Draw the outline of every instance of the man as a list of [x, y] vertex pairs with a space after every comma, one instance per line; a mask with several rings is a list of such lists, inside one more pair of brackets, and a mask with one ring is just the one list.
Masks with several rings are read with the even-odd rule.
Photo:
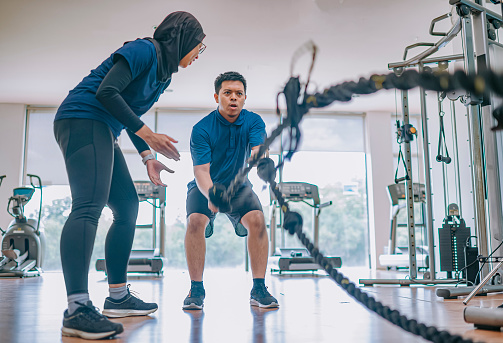
[[[193, 162], [195, 179], [188, 184], [187, 204], [187, 229], [185, 239], [186, 258], [191, 279], [191, 289], [183, 304], [183, 309], [192, 310], [202, 310], [205, 296], [203, 284], [203, 274], [205, 259], [205, 239], [213, 234], [213, 222], [216, 214], [220, 210], [210, 200], [209, 191], [216, 184], [227, 187], [250, 157], [257, 153], [265, 138], [265, 124], [258, 114], [243, 109], [246, 96], [246, 81], [242, 75], [236, 72], [227, 72], [218, 76], [215, 81], [215, 100], [219, 108], [206, 116], [193, 127], [190, 144], [191, 153]], [[225, 213], [234, 225], [237, 236], [248, 236], [248, 249], [250, 257], [253, 280], [250, 301], [251, 305], [266, 308], [279, 307], [278, 302], [267, 290], [265, 282], [268, 254], [268, 240], [262, 208], [258, 197], [252, 190], [249, 180], [237, 187], [237, 192], [230, 200], [231, 209]]]

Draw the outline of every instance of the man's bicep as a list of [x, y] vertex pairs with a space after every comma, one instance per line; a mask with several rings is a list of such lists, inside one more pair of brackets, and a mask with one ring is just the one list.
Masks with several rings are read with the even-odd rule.
[[205, 163], [207, 164], [198, 165], [194, 165], [193, 167], [194, 173], [196, 177], [199, 175], [207, 173], [209, 174], [210, 168], [210, 163]]
[[254, 147], [263, 144], [266, 138], [266, 134], [265, 123], [260, 117], [251, 125], [249, 133], [249, 140], [251, 147]]
[[211, 148], [210, 144], [209, 139], [205, 133], [198, 130], [194, 129], [191, 135], [190, 144], [190, 151], [194, 166], [198, 165], [209, 164], [211, 161]]

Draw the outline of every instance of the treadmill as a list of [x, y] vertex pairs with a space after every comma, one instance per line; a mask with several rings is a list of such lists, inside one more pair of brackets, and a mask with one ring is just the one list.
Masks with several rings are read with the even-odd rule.
[[[132, 250], [130, 256], [127, 271], [129, 273], [153, 273], [161, 275], [163, 271], [163, 267], [165, 259], [165, 213], [166, 191], [165, 187], [155, 185], [149, 181], [134, 181], [134, 183], [140, 202], [147, 202], [152, 205], [152, 220], [150, 224], [136, 224], [136, 230], [152, 230], [152, 243], [150, 249]], [[106, 272], [106, 266], [105, 259], [98, 259], [96, 262], [96, 270]], [[159, 216], [159, 223], [155, 222]]]
[[[306, 248], [286, 248], [284, 247], [276, 249], [276, 229], [281, 227], [281, 222], [279, 227], [276, 222], [276, 218], [277, 200], [272, 192], [270, 192], [271, 199], [270, 232], [271, 249], [269, 261], [271, 272], [278, 272], [280, 275], [282, 272], [305, 271], [309, 271], [313, 272], [323, 268], [313, 258]], [[313, 236], [314, 234], [313, 244], [318, 248], [319, 236], [319, 219], [322, 208], [332, 205], [332, 200], [321, 204], [319, 194], [318, 187], [312, 184], [300, 182], [283, 182], [278, 184], [279, 189], [287, 202], [303, 202], [313, 208]], [[336, 268], [340, 268], [342, 264], [341, 257], [326, 257], [332, 264]], [[281, 243], [284, 245], [284, 238]]]

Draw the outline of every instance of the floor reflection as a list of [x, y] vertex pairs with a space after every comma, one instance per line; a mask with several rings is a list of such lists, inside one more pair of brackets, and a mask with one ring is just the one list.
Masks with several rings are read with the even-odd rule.
[[267, 343], [266, 336], [266, 327], [265, 325], [266, 321], [266, 317], [269, 313], [278, 311], [280, 308], [271, 308], [267, 309], [254, 306], [249, 306], [253, 317], [253, 325], [252, 342], [257, 343]]
[[189, 315], [191, 319], [191, 326], [189, 342], [192, 343], [199, 343], [203, 342], [203, 329], [202, 331], [203, 326], [204, 312], [203, 310], [184, 310], [183, 312]]

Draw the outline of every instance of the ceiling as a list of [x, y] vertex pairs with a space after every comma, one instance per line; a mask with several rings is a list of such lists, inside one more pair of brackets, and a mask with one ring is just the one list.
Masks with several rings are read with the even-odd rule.
[[[191, 12], [201, 23], [207, 36], [205, 42], [207, 49], [195, 63], [173, 75], [172, 90], [161, 95], [156, 107], [210, 108], [215, 106], [213, 96], [213, 81], [220, 72], [232, 70], [242, 73], [248, 81], [247, 107], [253, 109], [274, 109], [276, 95], [289, 77], [291, 58], [295, 50], [308, 40], [312, 40], [320, 49], [311, 79], [313, 86], [320, 90], [337, 83], [369, 76], [374, 73], [388, 73], [387, 63], [401, 61], [405, 46], [419, 42], [435, 42], [439, 37], [430, 37], [428, 33], [431, 20], [451, 11], [448, 0], [255, 0], [144, 0], [26, 0], [20, 1], [0, 0], [0, 103], [15, 103], [57, 106], [80, 80], [126, 41], [141, 37], [152, 36], [153, 28], [170, 12], [181, 10]], [[388, 91], [357, 98], [347, 104], [338, 103], [331, 106], [330, 110], [351, 111], [395, 111], [395, 92]], [[307, 70], [308, 58], [300, 61], [297, 68], [303, 75]], [[450, 29], [451, 23], [443, 21], [437, 25], [438, 29]], [[451, 54], [448, 46], [442, 54]]]

